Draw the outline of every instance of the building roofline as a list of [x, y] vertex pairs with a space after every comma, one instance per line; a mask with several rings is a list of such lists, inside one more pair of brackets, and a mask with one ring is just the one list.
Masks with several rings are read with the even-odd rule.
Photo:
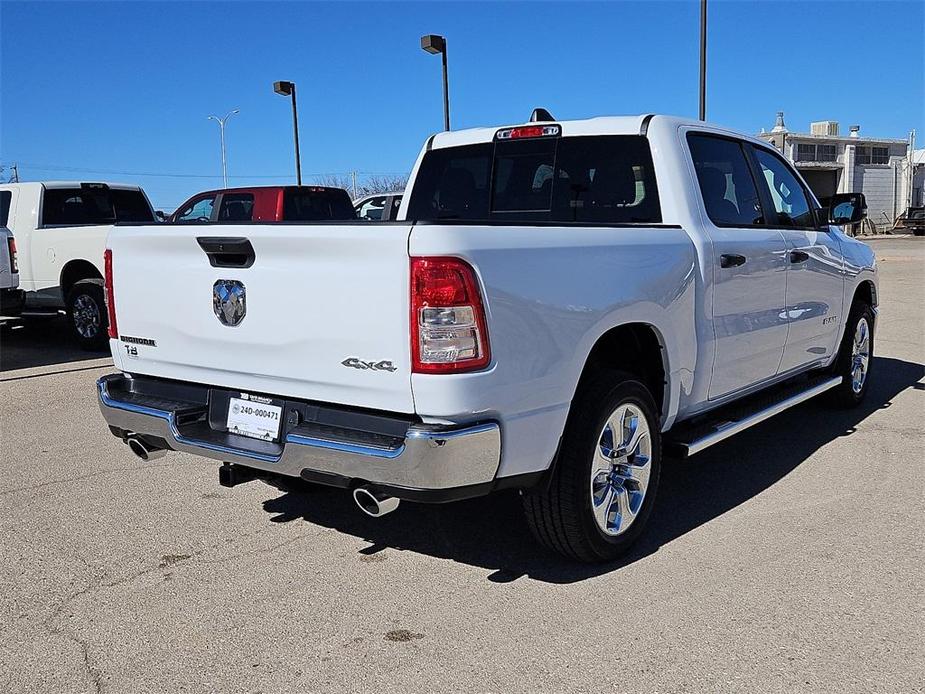
[[786, 138], [795, 139], [818, 140], [825, 140], [837, 142], [856, 143], [897, 144], [909, 145], [908, 140], [904, 139], [881, 138], [877, 138], [861, 136], [856, 137], [846, 136], [838, 136], [820, 135], [808, 133], [799, 133], [788, 131], [775, 133], [768, 132], [759, 134], [758, 137], [763, 138], [772, 135], [778, 135], [783, 134]]

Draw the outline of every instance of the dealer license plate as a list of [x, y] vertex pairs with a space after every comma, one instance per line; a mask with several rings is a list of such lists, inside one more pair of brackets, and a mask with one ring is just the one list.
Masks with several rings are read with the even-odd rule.
[[282, 407], [270, 404], [261, 403], [254, 400], [235, 398], [230, 398], [229, 403], [227, 421], [227, 429], [231, 433], [268, 441], [276, 441], [279, 435]]

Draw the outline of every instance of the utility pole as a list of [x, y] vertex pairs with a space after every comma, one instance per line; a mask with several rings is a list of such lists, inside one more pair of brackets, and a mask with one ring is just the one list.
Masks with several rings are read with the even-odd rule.
[[701, 0], [700, 9], [700, 76], [699, 99], [699, 118], [702, 122], [706, 120], [706, 62], [707, 40], [707, 0]]
[[352, 175], [352, 179], [353, 199], [356, 200], [358, 196], [357, 189], [357, 172], [353, 170]]

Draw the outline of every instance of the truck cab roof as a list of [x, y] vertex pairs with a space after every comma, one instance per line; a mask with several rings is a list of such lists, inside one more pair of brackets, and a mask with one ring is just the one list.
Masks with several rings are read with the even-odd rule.
[[749, 138], [732, 129], [687, 117], [655, 114], [637, 114], [639, 115], [604, 116], [575, 120], [559, 120], [524, 122], [492, 127], [483, 127], [454, 131], [441, 132], [433, 136], [430, 147], [434, 149], [492, 142], [499, 131], [511, 128], [526, 127], [549, 124], [560, 126], [562, 137], [575, 136], [606, 135], [640, 135], [645, 133], [652, 122], [658, 121], [660, 125], [680, 127], [687, 126], [751, 140], [767, 147], [767, 142], [753, 138]]
[[26, 181], [28, 182], [6, 183], [0, 184], [0, 188], [7, 189], [15, 188], [24, 189], [43, 187], [46, 189], [64, 189], [79, 188], [83, 186], [96, 187], [107, 187], [111, 189], [124, 190], [130, 190], [137, 191], [143, 189], [137, 185], [111, 182], [91, 181]]
[[224, 194], [233, 193], [261, 192], [266, 191], [295, 190], [316, 191], [320, 192], [327, 191], [339, 191], [344, 189], [332, 186], [317, 185], [305, 184], [301, 186], [290, 184], [276, 185], [242, 186], [204, 190], [198, 193], [194, 197], [200, 196], [205, 194], [220, 193]]

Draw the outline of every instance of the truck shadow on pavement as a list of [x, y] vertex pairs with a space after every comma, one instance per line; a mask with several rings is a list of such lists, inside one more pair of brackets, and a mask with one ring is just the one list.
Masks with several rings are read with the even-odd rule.
[[925, 370], [923, 365], [890, 358], [875, 358], [872, 370], [874, 378], [864, 404], [855, 410], [834, 410], [818, 400], [797, 407], [716, 446], [688, 461], [665, 460], [657, 503], [645, 533], [630, 554], [611, 564], [585, 565], [568, 562], [537, 544], [528, 530], [516, 492], [505, 492], [482, 498], [443, 505], [402, 504], [396, 512], [378, 520], [363, 516], [346, 491], [312, 487], [307, 490], [298, 487], [262, 504], [274, 522], [306, 521], [360, 538], [372, 543], [359, 553], [370, 556], [386, 550], [411, 551], [489, 569], [488, 581], [509, 582], [522, 577], [559, 584], [571, 583], [614, 571], [656, 552], [662, 546], [734, 508], [777, 483], [828, 442], [855, 433], [857, 425], [878, 410], [890, 407], [896, 395], [910, 388], [921, 389]]
[[67, 364], [109, 357], [109, 350], [96, 352], [82, 350], [72, 335], [66, 317], [62, 315], [55, 317], [48, 317], [6, 320], [0, 321], [0, 372], [60, 364]]

